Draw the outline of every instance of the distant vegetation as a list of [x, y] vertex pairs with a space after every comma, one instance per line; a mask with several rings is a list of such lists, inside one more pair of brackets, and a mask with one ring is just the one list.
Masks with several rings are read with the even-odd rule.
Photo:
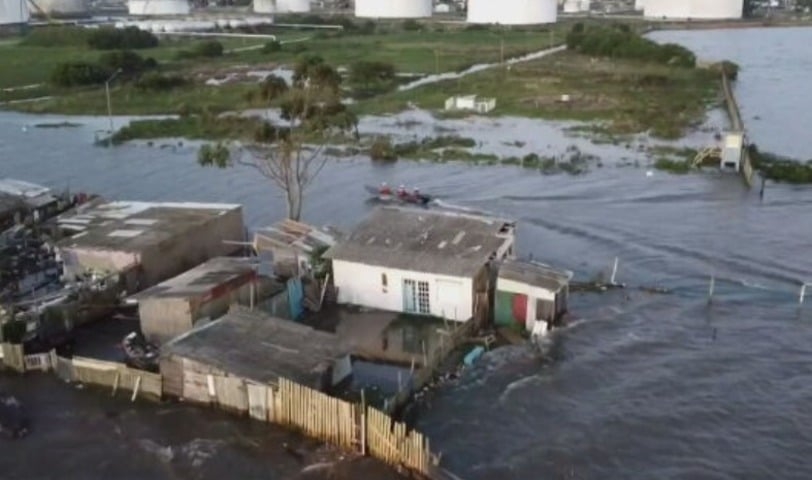
[[62, 87], [68, 87], [94, 85], [103, 84], [109, 75], [109, 71], [101, 66], [94, 63], [77, 61], [78, 62], [66, 62], [57, 66], [52, 73], [51, 78], [51, 82], [56, 85]]
[[182, 50], [177, 53], [177, 58], [182, 59], [205, 58], [213, 58], [222, 56], [224, 52], [224, 47], [219, 41], [213, 40], [207, 40], [209, 41], [204, 41], [197, 44], [190, 50]]
[[87, 46], [90, 30], [85, 28], [70, 26], [51, 26], [47, 27], [32, 29], [23, 39], [20, 44], [25, 46], [48, 47]]
[[643, 37], [625, 25], [611, 26], [585, 26], [581, 23], [577, 23], [572, 29], [566, 39], [568, 49], [587, 55], [635, 60], [689, 68], [696, 67], [696, 57], [691, 51], [679, 45], [673, 44], [660, 44]]
[[395, 66], [389, 63], [376, 61], [365, 61], [361, 60], [351, 65], [349, 73], [348, 82], [352, 90], [352, 95], [357, 99], [369, 98], [390, 91], [396, 87], [396, 71]]
[[755, 144], [751, 144], [749, 148], [749, 152], [752, 163], [755, 170], [759, 171], [764, 178], [775, 181], [793, 184], [812, 184], [812, 160], [805, 163], [777, 155], [759, 151]]
[[190, 80], [180, 75], [169, 75], [156, 72], [150, 72], [143, 75], [135, 82], [135, 86], [138, 90], [147, 91], [167, 91], [190, 84]]
[[142, 49], [154, 48], [158, 46], [159, 42], [158, 38], [151, 33], [140, 29], [136, 27], [118, 28], [103, 27], [91, 31], [87, 41], [89, 46], [94, 49], [103, 50]]
[[137, 76], [146, 71], [156, 69], [159, 65], [153, 58], [144, 58], [134, 52], [126, 51], [106, 52], [100, 56], [98, 62], [78, 61], [62, 63], [56, 66], [51, 75], [51, 83], [57, 86], [66, 87], [96, 85], [104, 83], [114, 72], [119, 71], [124, 78]]

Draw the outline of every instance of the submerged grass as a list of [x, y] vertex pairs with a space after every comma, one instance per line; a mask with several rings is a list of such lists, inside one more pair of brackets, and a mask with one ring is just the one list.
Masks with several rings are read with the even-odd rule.
[[[512, 115], [541, 118], [604, 122], [607, 133], [618, 135], [648, 131], [660, 138], [679, 138], [684, 130], [702, 120], [708, 104], [719, 99], [719, 80], [716, 72], [699, 68], [692, 69], [624, 60], [598, 59], [571, 52], [564, 52], [530, 62], [514, 65], [509, 68], [496, 68], [454, 80], [445, 81], [409, 91], [390, 94], [359, 104], [359, 112], [379, 114], [404, 110], [413, 105], [430, 110], [441, 109], [448, 96], [473, 93], [483, 96], [496, 98], [497, 106], [491, 116]], [[567, 95], [568, 101], [561, 100]]]

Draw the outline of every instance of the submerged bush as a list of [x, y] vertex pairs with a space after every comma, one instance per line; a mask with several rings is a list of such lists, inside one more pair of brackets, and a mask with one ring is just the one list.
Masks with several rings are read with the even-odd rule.
[[142, 75], [136, 82], [135, 87], [140, 90], [151, 91], [167, 91], [184, 86], [190, 83], [188, 79], [180, 75], [170, 75], [153, 72]]

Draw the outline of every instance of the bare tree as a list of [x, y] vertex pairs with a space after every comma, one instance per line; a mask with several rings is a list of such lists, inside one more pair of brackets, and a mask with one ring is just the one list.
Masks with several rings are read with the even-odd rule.
[[198, 160], [201, 165], [224, 168], [235, 165], [247, 166], [257, 171], [284, 192], [288, 210], [288, 217], [294, 220], [301, 219], [304, 194], [324, 167], [328, 159], [323, 153], [325, 145], [338, 137], [351, 133], [357, 138], [357, 118], [341, 103], [340, 90], [341, 77], [335, 70], [317, 57], [311, 57], [297, 64], [290, 88], [280, 77], [270, 76], [260, 87], [260, 95], [271, 104], [278, 104], [281, 108], [282, 125], [275, 125], [265, 121], [254, 136], [254, 141], [231, 148], [223, 143], [205, 146], [199, 151]]

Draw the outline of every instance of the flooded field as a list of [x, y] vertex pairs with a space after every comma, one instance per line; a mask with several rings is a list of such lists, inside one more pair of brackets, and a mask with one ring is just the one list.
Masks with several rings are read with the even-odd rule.
[[[573, 270], [582, 280], [610, 267], [614, 257], [621, 259], [618, 279], [631, 285], [628, 291], [602, 295], [575, 295], [571, 305], [576, 322], [549, 337], [540, 355], [525, 346], [488, 352], [477, 365], [430, 397], [418, 423], [454, 473], [466, 480], [558, 478], [579, 479], [649, 478], [668, 479], [807, 479], [812, 473], [808, 458], [812, 394], [812, 304], [798, 308], [799, 284], [812, 280], [810, 188], [769, 185], [764, 198], [745, 190], [739, 177], [710, 174], [678, 176], [621, 165], [640, 153], [623, 145], [598, 145], [560, 133], [563, 126], [516, 119], [435, 121], [416, 111], [401, 117], [364, 119], [362, 129], [419, 137], [450, 129], [476, 139], [483, 151], [555, 153], [573, 143], [605, 164], [583, 176], [548, 175], [514, 166], [476, 166], [407, 161], [376, 165], [363, 157], [331, 161], [307, 195], [305, 217], [309, 222], [349, 227], [371, 209], [363, 184], [404, 183], [438, 195], [448, 204], [517, 218], [520, 253]], [[197, 409], [132, 404], [64, 386], [51, 379], [0, 377], [0, 389], [11, 390], [33, 406], [36, 432], [0, 457], [0, 467], [13, 478], [83, 478], [112, 474], [118, 478], [217, 478], [228, 473], [246, 478], [285, 478], [300, 467], [297, 459], [281, 446], [289, 438], [282, 432]], [[72, 118], [80, 127], [34, 130], [30, 125], [65, 119], [0, 113], [0, 174], [63, 188], [92, 191], [115, 199], [242, 202], [251, 226], [270, 224], [286, 212], [282, 199], [251, 171], [202, 169], [196, 165], [196, 146], [187, 142], [164, 147], [132, 144], [109, 150], [92, 146], [93, 133], [107, 124], [105, 119]], [[782, 94], [796, 103], [790, 111], [775, 111], [773, 74], [785, 82], [808, 60], [792, 45], [812, 39], [812, 30], [773, 29], [764, 31], [678, 32], [657, 34], [698, 48], [702, 57], [729, 58], [744, 65], [737, 88], [746, 117], [754, 141], [775, 152], [812, 158], [812, 146], [793, 140], [804, 137], [797, 130], [812, 121], [812, 99], [801, 82], [782, 84]], [[672, 295], [651, 295], [634, 288], [640, 285], [669, 287]], [[705, 299], [710, 275], [717, 278], [716, 295], [710, 307]], [[703, 145], [713, 136], [711, 130], [691, 136], [686, 144]], [[722, 120], [715, 114], [709, 120], [710, 130]], [[361, 478], [384, 478], [370, 471]]]

